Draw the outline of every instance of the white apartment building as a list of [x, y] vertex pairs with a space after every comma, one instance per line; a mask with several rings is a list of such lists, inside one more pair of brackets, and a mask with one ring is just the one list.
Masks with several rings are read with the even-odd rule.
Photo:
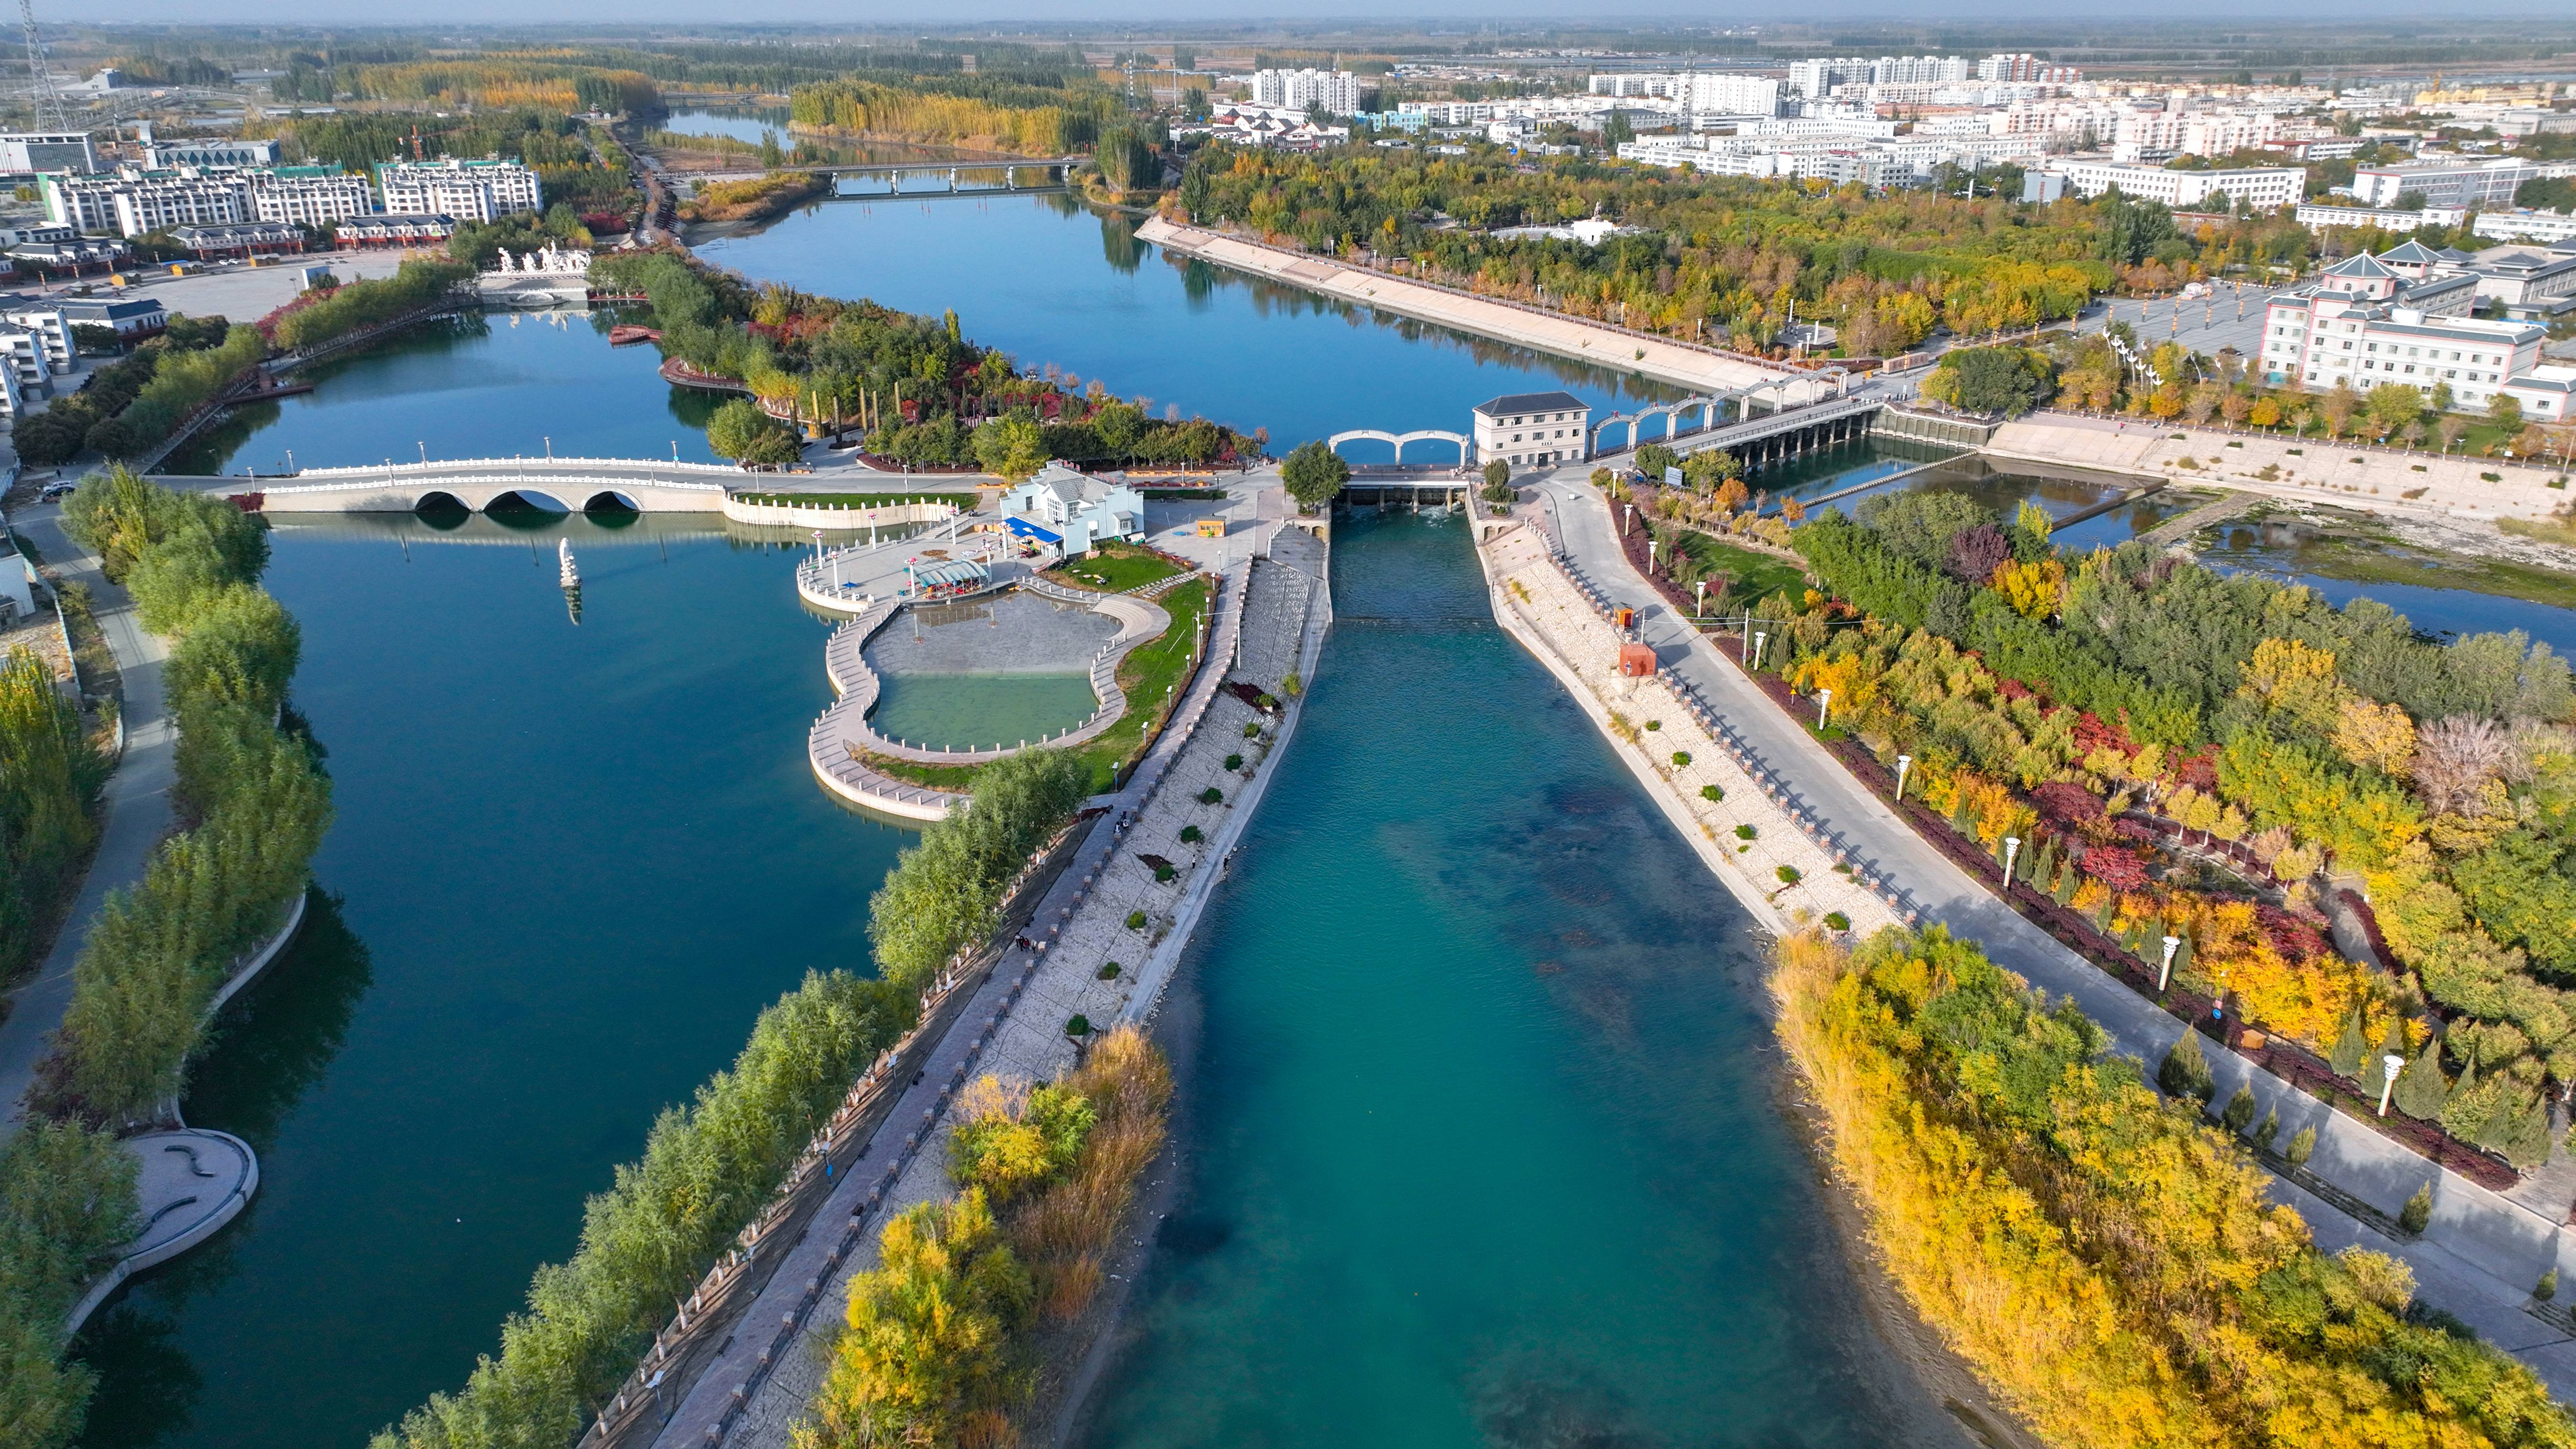
[[2362, 394], [2383, 384], [2400, 383], [2429, 391], [2438, 383], [2451, 387], [2454, 408], [2479, 411], [2511, 380], [2537, 366], [2546, 329], [2534, 324], [2433, 315], [2405, 303], [2411, 289], [2398, 268], [2364, 254], [2334, 264], [2314, 284], [2269, 298], [2261, 363], [2266, 381], [2277, 384], [2295, 378], [2312, 389], [2327, 390], [2341, 383]]
[[376, 171], [384, 211], [393, 214], [441, 214], [463, 221], [489, 222], [513, 213], [543, 209], [541, 189], [536, 172], [520, 163], [493, 159], [470, 161], [443, 158], [437, 161], [380, 163]]
[[2540, 365], [2513, 378], [2502, 390], [2520, 405], [2526, 418], [2543, 422], [2562, 422], [2576, 414], [2576, 368], [2560, 365]]
[[1253, 104], [1302, 110], [1322, 110], [1340, 117], [1360, 111], [1360, 82], [1356, 74], [1345, 71], [1263, 69], [1254, 73]]
[[2474, 235], [2507, 241], [2520, 240], [2547, 244], [2576, 240], [2576, 216], [2544, 211], [2516, 210], [2480, 213], [2473, 225]]
[[1779, 112], [1783, 83], [1768, 77], [1734, 73], [1640, 73], [1592, 75], [1589, 88], [1592, 94], [1619, 97], [1659, 97], [1685, 103], [1695, 114], [1771, 116]]
[[2353, 227], [2376, 226], [2384, 230], [2404, 232], [2428, 225], [2450, 227], [2459, 225], [2467, 216], [2465, 209], [2430, 207], [2418, 212], [2307, 202], [2303, 202], [2296, 208], [2295, 219], [2313, 230], [2322, 231], [2331, 227]]
[[25, 308], [0, 313], [0, 322], [35, 336], [51, 373], [68, 373], [74, 370], [74, 344], [64, 312], [53, 308]]
[[2124, 163], [2063, 158], [2049, 162], [2048, 171], [2063, 175], [2071, 187], [2086, 198], [2099, 196], [2116, 186], [2126, 196], [2159, 201], [2176, 208], [2199, 206], [2212, 197], [2223, 197], [2232, 202], [2240, 197], [2259, 210], [2296, 204], [2303, 191], [2306, 173], [2303, 168], [2252, 168], [2213, 170], [2174, 170]]
[[39, 387], [58, 372], [69, 370], [52, 365], [46, 338], [33, 330], [12, 325], [0, 325], [0, 369], [4, 369], [13, 389], [21, 390]]
[[1974, 75], [1979, 81], [2055, 85], [2081, 84], [2083, 74], [2078, 67], [2055, 67], [2028, 53], [2007, 54], [1999, 53], [1978, 61]]
[[2489, 159], [2461, 158], [2447, 161], [2425, 161], [2357, 168], [2352, 186], [2355, 199], [2364, 206], [2390, 207], [2408, 192], [2422, 193], [2428, 206], [2475, 208], [2511, 206], [2517, 188], [2541, 174], [2536, 166], [2509, 158]]
[[1871, 79], [1871, 62], [1862, 58], [1848, 58], [1800, 60], [1789, 64], [1787, 82], [1789, 91], [1799, 97], [1811, 100], [1825, 99], [1839, 86], [1849, 84], [1868, 84]]
[[127, 238], [183, 225], [233, 224], [251, 219], [250, 182], [237, 176], [207, 177], [184, 173], [167, 177], [130, 171], [112, 178], [89, 180], [48, 173], [42, 177], [49, 219], [87, 233], [110, 233]]
[[2147, 151], [2219, 157], [2241, 149], [2255, 149], [2282, 137], [2286, 124], [2276, 115], [2231, 111], [2130, 110], [2122, 113], [2112, 137], [2115, 159], [2134, 160]]
[[376, 211], [374, 190], [364, 176], [317, 171], [255, 174], [252, 198], [256, 221], [318, 227], [372, 214]]

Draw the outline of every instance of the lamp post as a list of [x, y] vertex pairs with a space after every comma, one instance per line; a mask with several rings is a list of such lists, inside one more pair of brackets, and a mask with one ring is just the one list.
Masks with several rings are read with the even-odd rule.
[[2387, 1054], [2383, 1056], [2384, 1076], [2382, 1092], [2378, 1108], [2378, 1115], [2384, 1117], [2388, 1114], [2395, 1082], [2406, 1063], [2405, 1058], [2395, 1054]]
[[1767, 632], [1756, 632], [1754, 636], [1754, 655], [1752, 668], [1759, 670], [1765, 645], [1767, 639]]
[[2161, 994], [2167, 987], [2171, 970], [2181, 941], [2179, 937], [2174, 935], [2167, 935], [2162, 938], [2163, 956], [2159, 974], [2158, 989]]
[[1694, 584], [1697, 596], [1695, 607], [1695, 617], [1704, 617], [1706, 581], [1701, 579]]
[[1650, 576], [1654, 569], [1659, 542], [1654, 540], [1650, 540], [1649, 547], [1649, 565], [1648, 572]]
[[2014, 879], [2014, 871], [2020, 839], [2011, 835], [2004, 838], [2006, 853], [2004, 863], [2004, 884], [2008, 892]]
[[1901, 804], [1905, 789], [1909, 770], [1912, 762], [1910, 754], [1900, 754], [1897, 761], [1898, 769], [1895, 797], [1897, 802]]
[[1824, 688], [1819, 690], [1819, 730], [1824, 729], [1827, 725], [1832, 692], [1830, 688]]
[[1634, 509], [1634, 504], [1623, 505], [1625, 509], [1625, 516], [1623, 522], [1623, 537], [1632, 532]]

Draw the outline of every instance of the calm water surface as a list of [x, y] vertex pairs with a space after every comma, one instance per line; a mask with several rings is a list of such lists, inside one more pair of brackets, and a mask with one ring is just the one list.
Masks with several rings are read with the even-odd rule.
[[1336, 527], [1336, 633], [1299, 733], [1189, 960], [1204, 1019], [1187, 1073], [1186, 1191], [1169, 1220], [1136, 1318], [1142, 1337], [1105, 1387], [1088, 1443], [1098, 1446], [1447, 1446], [1948, 1445], [1968, 1442], [1868, 1329], [1820, 1206], [1815, 1175], [1784, 1115], [1751, 921], [1652, 807], [1554, 680], [1490, 622], [1483, 580], [1457, 523], [1397, 517]]
[[426, 528], [281, 529], [267, 583], [303, 624], [304, 653], [295, 698], [330, 751], [339, 813], [314, 872], [339, 903], [230, 1011], [185, 1106], [190, 1122], [242, 1134], [261, 1154], [262, 1189], [245, 1214], [207, 1246], [143, 1277], [86, 1331], [77, 1350], [105, 1373], [86, 1443], [95, 1446], [353, 1446], [429, 1392], [457, 1385], [522, 1301], [532, 1267], [574, 1247], [583, 1196], [608, 1186], [610, 1165], [636, 1156], [654, 1116], [733, 1058], [758, 1010], [813, 968], [869, 969], [865, 905], [907, 835], [836, 809], [816, 788], [804, 761], [804, 730], [828, 693], [819, 665], [826, 628], [796, 607], [788, 554], [641, 524], [609, 535], [576, 518], [568, 526], [586, 584], [577, 628], [556, 585], [553, 529], [483, 545], [439, 542]]

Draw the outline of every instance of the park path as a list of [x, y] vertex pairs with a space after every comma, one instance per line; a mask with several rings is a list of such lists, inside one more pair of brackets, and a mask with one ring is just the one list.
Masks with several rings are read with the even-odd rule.
[[[2179, 1039], [2185, 1024], [2070, 951], [1990, 893], [1915, 832], [1771, 701], [1708, 639], [1666, 605], [1624, 557], [1607, 500], [1568, 473], [1533, 478], [1572, 567], [1615, 600], [1637, 605], [1640, 636], [1692, 692], [1726, 721], [1824, 827], [1852, 845], [1865, 864], [1893, 879], [1924, 919], [1981, 943], [1991, 958], [2052, 995], [2071, 998], [2108, 1033], [2113, 1048], [2154, 1067]], [[2435, 1208], [2425, 1234], [2402, 1242], [2285, 1180], [2274, 1179], [2275, 1196], [2297, 1207], [2322, 1247], [2362, 1246], [2401, 1258], [2413, 1268], [2420, 1293], [2532, 1367], [2562, 1399], [2576, 1396], [2576, 1340], [2527, 1311], [2532, 1285], [2551, 1267], [2576, 1277], [2576, 1237], [2562, 1227], [2570, 1204], [2561, 1200], [2535, 1209], [2438, 1167], [2286, 1083], [2230, 1050], [2209, 1053], [2222, 1102], [2244, 1085], [2257, 1097], [2257, 1114], [2277, 1110], [2285, 1136], [2313, 1124], [2319, 1136], [2307, 1170], [2393, 1219], [2415, 1190], [2431, 1182]]]
[[102, 796], [100, 842], [80, 892], [50, 952], [34, 977], [10, 993], [11, 1011], [0, 1027], [0, 1140], [14, 1134], [26, 1093], [72, 998], [72, 967], [109, 890], [129, 888], [141, 879], [152, 851], [173, 825], [172, 791], [176, 732], [165, 711], [161, 673], [167, 652], [164, 641], [143, 631], [126, 590], [105, 580], [97, 560], [75, 545], [61, 529], [58, 504], [26, 508], [13, 522], [55, 571], [57, 581], [87, 584], [95, 615], [121, 673], [125, 748]]

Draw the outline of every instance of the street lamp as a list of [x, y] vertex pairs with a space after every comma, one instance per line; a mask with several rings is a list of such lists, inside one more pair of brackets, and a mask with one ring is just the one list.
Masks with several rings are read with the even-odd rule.
[[2019, 845], [2022, 843], [2018, 837], [2009, 836], [2004, 839], [2006, 850], [2004, 865], [2004, 882], [2007, 893], [2014, 879], [2014, 870]]
[[1649, 547], [1649, 575], [1654, 571], [1656, 556], [1659, 545], [1658, 541], [1650, 540]]
[[1832, 693], [1830, 687], [1819, 690], [1819, 730], [1824, 729], [1827, 724]]
[[1898, 772], [1895, 796], [1897, 802], [1901, 804], [1912, 759], [1909, 754], [1899, 754], [1898, 759]]
[[2388, 1112], [2395, 1082], [2406, 1063], [2405, 1058], [2395, 1054], [2387, 1054], [2383, 1056], [2384, 1074], [2383, 1086], [2377, 1114], [2385, 1118]]
[[1767, 636], [1767, 632], [1756, 632], [1754, 636], [1754, 649], [1753, 668], [1758, 670], [1760, 666]]
[[2160, 993], [2166, 990], [2172, 968], [2181, 940], [2177, 935], [2167, 935], [2162, 938], [2163, 956], [2159, 976], [2158, 989]]
[[1634, 504], [1626, 504], [1625, 509], [1625, 518], [1623, 522], [1623, 537], [1632, 531]]
[[1697, 596], [1695, 607], [1695, 617], [1703, 617], [1705, 612], [1705, 600], [1706, 580], [1696, 581], [1695, 588]]

